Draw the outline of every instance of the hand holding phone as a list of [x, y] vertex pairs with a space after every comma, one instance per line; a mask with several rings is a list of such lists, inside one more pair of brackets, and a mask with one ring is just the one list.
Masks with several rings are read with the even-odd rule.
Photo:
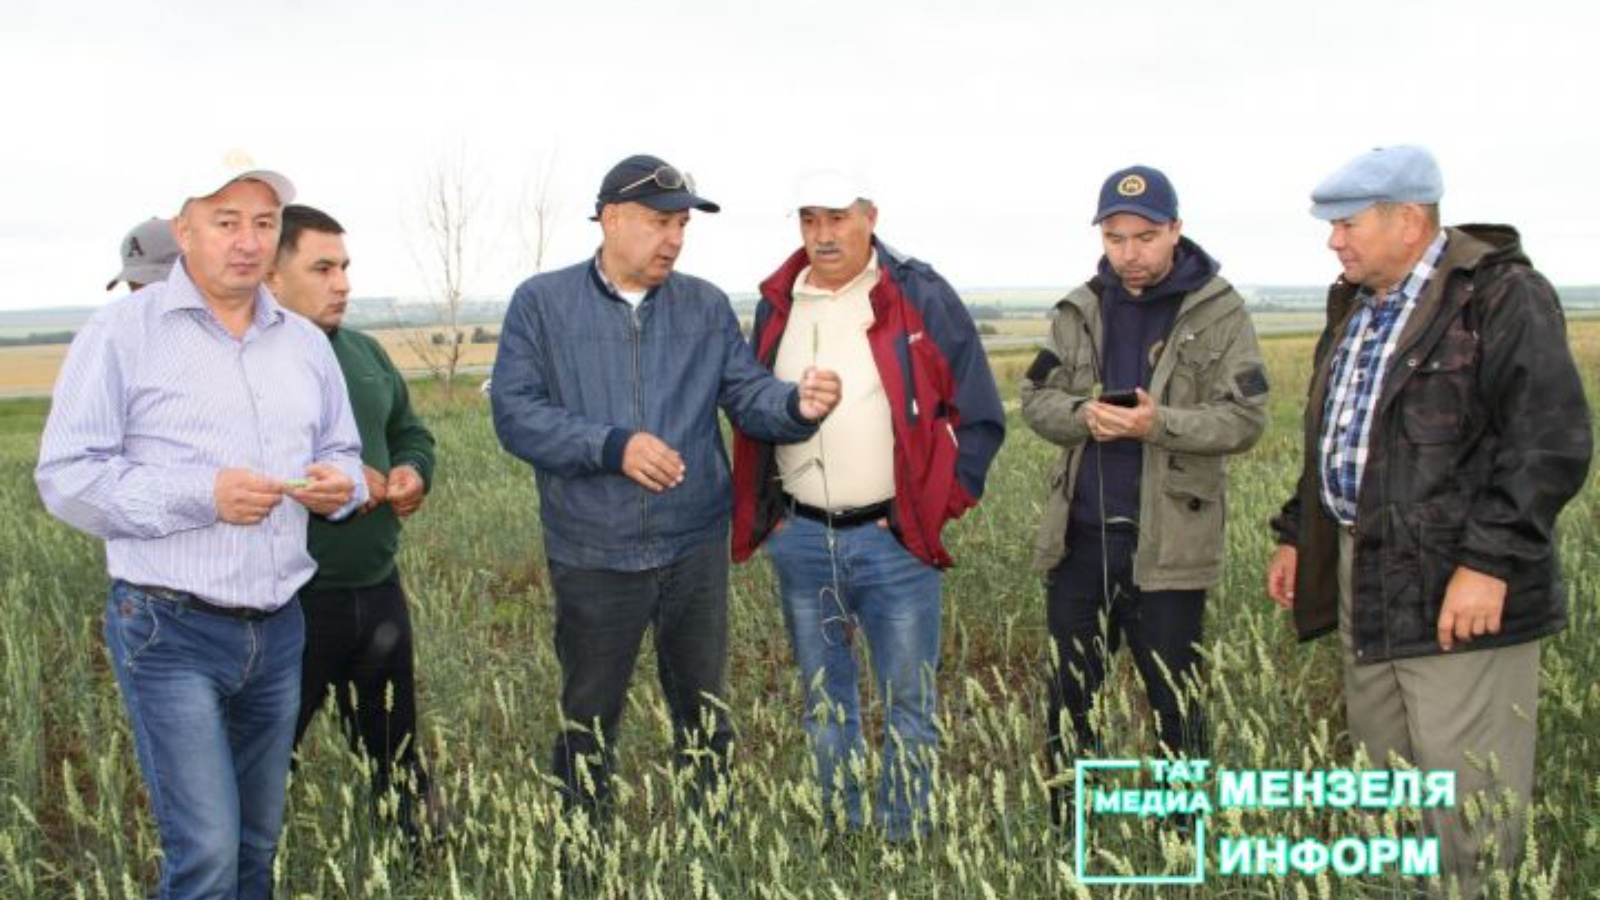
[[1145, 440], [1154, 427], [1157, 411], [1153, 400], [1141, 389], [1136, 388], [1131, 390], [1104, 392], [1084, 407], [1085, 422], [1093, 439], [1099, 441], [1126, 439]]
[[1118, 407], [1131, 408], [1138, 406], [1138, 395], [1136, 389], [1109, 391], [1101, 393], [1096, 402]]

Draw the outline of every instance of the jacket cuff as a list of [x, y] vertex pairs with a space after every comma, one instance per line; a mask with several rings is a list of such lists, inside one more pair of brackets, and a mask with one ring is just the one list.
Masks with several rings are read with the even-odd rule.
[[622, 473], [625, 447], [635, 433], [624, 428], [614, 428], [607, 434], [602, 447], [602, 466], [606, 471]]
[[1463, 546], [1458, 548], [1455, 561], [1459, 565], [1503, 581], [1509, 581], [1512, 574], [1512, 567], [1501, 560], [1482, 555]]
[[797, 384], [790, 394], [786, 405], [788, 413], [794, 422], [807, 427], [818, 425], [822, 419], [813, 420], [807, 418], [800, 412], [800, 390]]
[[1157, 407], [1150, 430], [1143, 440], [1145, 444], [1165, 449], [1165, 444], [1172, 438], [1176, 437], [1178, 433], [1173, 427], [1171, 411], [1168, 407], [1162, 405]]
[[406, 457], [391, 459], [391, 470], [400, 466], [405, 466], [415, 469], [424, 484], [424, 493], [431, 491], [432, 483], [432, 476], [431, 467], [418, 458]]

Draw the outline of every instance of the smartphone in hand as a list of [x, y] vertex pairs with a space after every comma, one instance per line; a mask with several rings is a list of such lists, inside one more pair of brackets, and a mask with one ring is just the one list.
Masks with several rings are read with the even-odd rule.
[[1100, 403], [1127, 408], [1137, 407], [1138, 403], [1138, 396], [1135, 390], [1106, 391], [1096, 398]]

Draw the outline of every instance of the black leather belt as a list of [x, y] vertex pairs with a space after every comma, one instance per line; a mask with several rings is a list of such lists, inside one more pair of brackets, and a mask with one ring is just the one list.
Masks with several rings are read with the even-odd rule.
[[836, 510], [832, 512], [802, 503], [786, 495], [785, 499], [790, 510], [800, 517], [830, 525], [836, 529], [847, 529], [873, 523], [889, 517], [891, 510], [891, 501], [884, 501], [869, 506]]
[[129, 583], [130, 587], [151, 596], [188, 606], [200, 612], [215, 616], [247, 621], [261, 621], [275, 614], [278, 610], [267, 611], [249, 607], [226, 607], [212, 604], [191, 593], [162, 587]]

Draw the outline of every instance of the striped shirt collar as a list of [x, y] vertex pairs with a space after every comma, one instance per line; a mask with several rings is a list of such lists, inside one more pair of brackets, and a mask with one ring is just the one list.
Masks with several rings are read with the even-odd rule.
[[[187, 273], [185, 258], [181, 257], [174, 264], [167, 278], [167, 287], [162, 298], [162, 314], [185, 309], [199, 309], [211, 314], [211, 309], [205, 298]], [[258, 285], [252, 313], [252, 324], [259, 329], [265, 329], [283, 321], [285, 313], [282, 307], [264, 285]]]

